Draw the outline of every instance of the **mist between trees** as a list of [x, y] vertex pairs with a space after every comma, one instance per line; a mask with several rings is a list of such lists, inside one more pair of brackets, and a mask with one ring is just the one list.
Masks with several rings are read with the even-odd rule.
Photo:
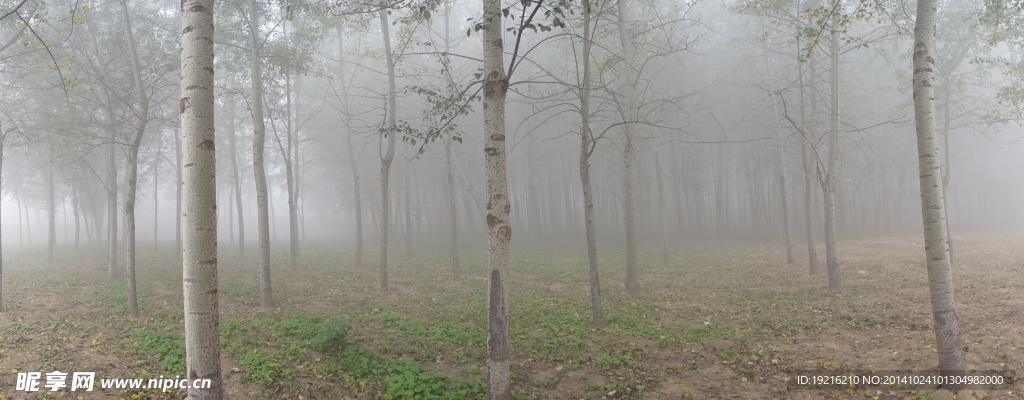
[[[0, 32], [2, 183], [3, 246], [22, 252], [45, 252], [46, 263], [60, 263], [60, 254], [104, 254], [106, 279], [127, 279], [128, 316], [139, 319], [135, 258], [165, 253], [185, 263], [186, 284], [215, 289], [217, 255], [253, 265], [252, 278], [259, 283], [259, 310], [269, 313], [281, 305], [273, 285], [283, 256], [290, 271], [302, 270], [305, 250], [326, 248], [346, 252], [332, 263], [374, 272], [380, 293], [391, 292], [395, 257], [407, 261], [443, 248], [452, 280], [482, 274], [481, 267], [461, 261], [460, 251], [487, 249], [487, 397], [511, 398], [509, 375], [510, 307], [515, 307], [516, 266], [508, 260], [518, 249], [571, 248], [588, 280], [591, 324], [605, 328], [598, 249], [622, 256], [623, 281], [603, 282], [636, 297], [644, 295], [643, 252], [657, 252], [658, 265], [670, 269], [686, 244], [762, 243], [780, 248], [788, 265], [800, 265], [834, 291], [843, 290], [843, 241], [896, 236], [944, 244], [944, 264], [928, 264], [929, 282], [943, 281], [958, 262], [956, 235], [1019, 231], [1024, 221], [1024, 153], [1021, 100], [1024, 96], [1024, 6], [1019, 1], [775, 0], [688, 1], [456, 0], [308, 1], [69, 2], [28, 0], [3, 4]], [[959, 338], [938, 337], [943, 370], [963, 369]], [[216, 333], [217, 321], [198, 321], [190, 336]], [[936, 322], [951, 314], [956, 337], [951, 286], [947, 309], [935, 308]], [[186, 71], [186, 63], [204, 61], [212, 41], [212, 60]], [[189, 366], [214, 377], [220, 366]], [[189, 358], [212, 364], [220, 355]], [[217, 308], [214, 296], [196, 307]]]

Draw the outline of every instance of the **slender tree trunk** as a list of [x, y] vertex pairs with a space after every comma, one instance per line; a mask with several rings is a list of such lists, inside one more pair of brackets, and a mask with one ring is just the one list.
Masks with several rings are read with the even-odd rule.
[[295, 132], [294, 121], [292, 117], [292, 106], [291, 83], [290, 72], [285, 76], [285, 93], [287, 110], [286, 115], [286, 145], [283, 151], [283, 157], [285, 165], [289, 229], [289, 266], [292, 271], [297, 270], [297, 260], [299, 248], [299, 239], [298, 234], [296, 194], [295, 171], [294, 165], [295, 161], [292, 151], [295, 144], [294, 136]]
[[839, 166], [839, 126], [840, 122], [839, 75], [839, 31], [837, 25], [836, 18], [833, 18], [830, 43], [831, 51], [831, 64], [830, 68], [831, 82], [830, 96], [831, 102], [831, 123], [829, 137], [828, 168], [824, 185], [825, 226], [827, 267], [829, 288], [833, 290], [839, 290], [841, 286], [836, 240], [836, 201], [835, 196], [838, 182]]
[[162, 137], [158, 136], [157, 139], [157, 152], [154, 157], [153, 166], [154, 179], [153, 186], [153, 237], [154, 249], [155, 251], [159, 249], [158, 240], [159, 228], [159, 177], [160, 179], [159, 170], [160, 158], [162, 154]]
[[[450, 238], [449, 251], [451, 259], [452, 277], [456, 281], [461, 279], [460, 261], [458, 248], [459, 244], [458, 233], [459, 229], [458, 222], [456, 186], [453, 167], [454, 152], [453, 147], [454, 134], [449, 134], [445, 141], [445, 159], [444, 163], [445, 177], [445, 195], [447, 206], [448, 220], [450, 227]], [[450, 53], [450, 26], [451, 0], [444, 0], [445, 54]]]
[[[801, 150], [804, 181], [804, 207], [805, 227], [809, 264], [809, 274], [814, 275], [818, 273], [819, 263], [815, 241], [814, 224], [814, 180], [816, 176], [816, 171], [814, 155], [816, 154], [815, 148], [816, 144], [814, 135], [810, 134], [812, 130], [809, 126], [815, 126], [816, 110], [812, 114], [812, 123], [808, 124], [805, 99], [806, 87], [804, 83], [804, 76], [805, 70], [802, 62], [798, 67], [800, 98], [800, 125], [799, 129], [805, 143]], [[798, 40], [797, 49], [802, 52], [802, 46]], [[813, 77], [813, 61], [810, 68]]]
[[923, 223], [930, 296], [935, 324], [934, 330], [939, 358], [939, 370], [944, 374], [962, 374], [965, 368], [964, 353], [960, 337], [954, 299], [950, 257], [948, 252], [942, 184], [941, 164], [935, 128], [934, 103], [934, 88], [935, 66], [934, 58], [937, 0], [919, 0], [915, 30], [915, 43], [913, 55], [914, 103], [918, 150]]
[[261, 41], [259, 26], [259, 11], [255, 0], [249, 0], [250, 55], [251, 59], [253, 100], [252, 105], [252, 112], [254, 133], [253, 148], [253, 162], [257, 202], [257, 213], [260, 256], [260, 307], [266, 312], [274, 307], [271, 282], [270, 253], [270, 230], [268, 209], [269, 205], [266, 170], [264, 163], [266, 130], [263, 112], [263, 84], [261, 50]]
[[349, 107], [349, 97], [346, 73], [345, 70], [344, 32], [342, 28], [337, 29], [339, 52], [339, 74], [341, 82], [342, 98], [342, 105], [346, 131], [346, 147], [348, 154], [353, 183], [353, 194], [355, 206], [356, 249], [355, 258], [355, 264], [356, 268], [361, 268], [363, 264], [362, 252], [363, 250], [363, 214], [359, 178], [359, 163], [356, 155], [352, 138], [355, 134], [351, 130], [351, 113]]
[[[77, 184], [71, 185], [72, 207], [75, 225], [74, 242], [74, 250], [77, 254], [79, 248], [80, 236], [80, 204]], [[0, 143], [0, 150], [2, 150], [2, 143]], [[2, 160], [0, 160], [0, 166], [2, 166]], [[0, 141], [2, 141], [2, 136], [0, 136]], [[0, 135], [2, 135], [2, 131], [0, 131]], [[86, 217], [86, 225], [88, 219]], [[87, 229], [88, 231], [88, 224]]]
[[503, 55], [504, 51], [501, 6], [500, 0], [483, 0], [483, 54], [484, 154], [486, 179], [488, 250], [489, 287], [488, 291], [487, 358], [487, 400], [512, 400], [509, 357], [510, 325], [508, 278], [509, 248], [512, 231], [509, 221], [510, 209], [506, 166], [505, 105], [509, 82], [509, 78], [503, 68]]
[[181, 260], [183, 250], [182, 243], [182, 232], [181, 228], [183, 177], [183, 169], [182, 162], [183, 158], [180, 128], [176, 135], [175, 143], [176, 157], [176, 176], [177, 180], [176, 189], [176, 209], [175, 220], [176, 260]]
[[231, 97], [226, 100], [225, 118], [228, 122], [228, 128], [226, 133], [229, 148], [232, 185], [232, 191], [234, 195], [234, 203], [237, 210], [239, 246], [239, 258], [245, 258], [245, 242], [243, 204], [241, 192], [241, 176], [239, 171], [238, 152], [236, 143], [235, 112], [235, 103]]
[[[795, 264], [794, 249], [790, 224], [788, 200], [788, 192], [786, 182], [785, 153], [786, 143], [783, 139], [779, 128], [775, 127], [774, 129], [777, 140], [777, 149], [776, 158], [778, 179], [783, 221], [783, 228], [786, 245], [787, 265]], [[778, 107], [774, 84], [774, 75], [770, 71], [769, 76], [773, 80], [770, 82], [772, 110], [774, 112], [778, 112]], [[769, 71], [773, 68], [766, 48], [764, 52]]]
[[53, 146], [51, 143], [48, 147], [48, 160], [45, 179], [47, 201], [46, 201], [48, 220], [47, 263], [54, 263], [54, 252], [56, 244], [55, 198], [54, 177], [54, 155]]
[[120, 4], [123, 17], [130, 61], [139, 108], [136, 112], [140, 119], [135, 133], [130, 144], [128, 153], [127, 178], [125, 206], [126, 241], [129, 308], [129, 318], [138, 318], [139, 314], [136, 287], [136, 230], [135, 207], [137, 192], [138, 160], [139, 148], [149, 120], [149, 101], [141, 77], [141, 69], [127, 4], [127, 0], [122, 0]]
[[22, 246], [24, 245], [24, 235], [23, 230], [25, 225], [22, 219], [22, 212], [23, 206], [22, 208], [21, 196], [15, 192], [15, 197], [17, 205], [18, 210], [19, 226], [19, 245]]
[[185, 247], [183, 253], [183, 281], [186, 358], [189, 379], [210, 379], [210, 389], [188, 388], [188, 398], [198, 400], [219, 400], [224, 396], [221, 372], [217, 288], [217, 229], [214, 128], [213, 0], [183, 0], [181, 7], [182, 32], [181, 47], [181, 93], [180, 106], [184, 172], [183, 197], [185, 201], [185, 209], [182, 215], [185, 235]]
[[404, 214], [405, 236], [406, 258], [413, 259], [412, 240], [412, 222], [411, 213], [412, 206], [411, 197], [410, 176], [412, 172], [411, 165], [408, 165], [404, 177]]
[[[118, 229], [117, 224], [117, 216], [118, 212], [117, 201], [118, 190], [117, 173], [115, 158], [117, 135], [111, 123], [109, 131], [108, 143], [106, 147], [107, 185], [107, 233], [108, 255], [108, 266], [107, 277], [111, 279], [115, 277], [117, 264]], [[112, 113], [108, 113], [108, 117], [112, 118]]]
[[590, 55], [592, 46], [593, 30], [591, 10], [584, 4], [583, 15], [583, 25], [582, 61], [583, 75], [582, 89], [580, 94], [581, 126], [581, 144], [579, 162], [579, 169], [582, 186], [584, 205], [584, 221], [590, 284], [590, 291], [592, 307], [592, 322], [595, 327], [602, 329], [605, 325], [601, 301], [601, 290], [596, 241], [596, 230], [594, 222], [594, 198], [589, 169], [590, 165], [589, 160], [595, 147], [590, 124], [590, 106], [592, 83]]
[[[637, 240], [637, 229], [636, 225], [637, 213], [636, 162], [635, 137], [632, 126], [626, 121], [631, 114], [634, 106], [636, 91], [634, 84], [637, 78], [634, 73], [630, 71], [628, 81], [624, 86], [624, 96], [628, 104], [619, 108], [627, 106], [627, 110], [619, 110], [625, 124], [623, 126], [625, 144], [623, 154], [623, 178], [626, 246], [625, 275], [625, 286], [628, 294], [637, 295], [640, 291]], [[618, 31], [624, 59], [631, 60], [636, 53], [632, 36], [632, 30], [629, 26], [629, 4], [624, 0], [618, 0]]]
[[945, 76], [943, 99], [943, 136], [944, 144], [943, 148], [944, 152], [944, 160], [942, 179], [942, 194], [943, 198], [945, 227], [947, 235], [947, 244], [951, 266], [954, 260], [953, 253], [953, 240], [951, 231], [949, 225], [950, 223], [948, 201], [948, 191], [951, 170], [950, 163], [950, 122], [951, 118], [950, 113], [950, 103], [951, 81], [952, 71], [946, 71]]
[[[3, 289], [3, 262], [2, 229], [0, 229], [0, 312], [4, 312]], [[3, 164], [4, 146], [6, 139], [6, 133], [3, 129], [2, 125], [2, 121], [0, 121], [0, 192], [1, 194], [3, 189], [2, 180], [3, 172], [2, 174]], [[0, 221], [2, 221], [1, 217]]]
[[[387, 138], [386, 151], [381, 157], [381, 173], [380, 177], [381, 191], [380, 251], [380, 261], [379, 278], [382, 292], [388, 293], [388, 239], [390, 220], [389, 172], [395, 151], [395, 137], [397, 133], [397, 118], [395, 65], [391, 48], [388, 17], [387, 10], [382, 6], [379, 13], [382, 30], [383, 41], [388, 73], [388, 109], [386, 134]], [[381, 137], [382, 142], [385, 137]]]

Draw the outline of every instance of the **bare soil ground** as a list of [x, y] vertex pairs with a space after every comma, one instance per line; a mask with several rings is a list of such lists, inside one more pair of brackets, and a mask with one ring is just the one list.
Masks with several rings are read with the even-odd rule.
[[[878, 239], [849, 240], [840, 244], [843, 289], [835, 294], [827, 291], [824, 272], [810, 276], [805, 260], [786, 266], [782, 244], [707, 243], [682, 245], [674, 251], [672, 265], [662, 266], [658, 249], [645, 249], [641, 267], [644, 295], [631, 298], [624, 293], [620, 249], [603, 246], [601, 262], [607, 328], [598, 331], [590, 326], [588, 279], [581, 247], [514, 248], [511, 282], [513, 375], [517, 399], [775, 399], [868, 398], [873, 399], [1024, 398], [1020, 384], [995, 390], [931, 390], [873, 389], [798, 390], [786, 384], [791, 371], [918, 370], [937, 367], [922, 242], [909, 236]], [[452, 281], [444, 250], [421, 251], [411, 260], [394, 254], [390, 295], [378, 292], [374, 258], [356, 268], [348, 255], [326, 248], [306, 248], [297, 271], [288, 271], [285, 254], [275, 254], [274, 287], [278, 307], [273, 313], [259, 313], [255, 260], [237, 258], [232, 247], [222, 244], [220, 298], [227, 399], [481, 398], [485, 348], [486, 264], [481, 249], [465, 249], [462, 281]], [[0, 313], [0, 399], [70, 398], [181, 399], [183, 391], [131, 390], [26, 393], [14, 391], [17, 371], [96, 371], [98, 378], [147, 378], [179, 372], [182, 327], [180, 268], [170, 253], [143, 254], [139, 269], [142, 320], [127, 320], [123, 272], [114, 280], [107, 279], [105, 260], [99, 249], [64, 254], [52, 266], [41, 260], [42, 249], [9, 250], [4, 267], [4, 312]], [[1024, 236], [994, 235], [956, 238], [954, 271], [959, 320], [969, 369], [1005, 371], [1019, 377], [1024, 368], [1021, 315], [1024, 304]], [[349, 328], [344, 347], [320, 347], [302, 332], [328, 330], [335, 321]]]

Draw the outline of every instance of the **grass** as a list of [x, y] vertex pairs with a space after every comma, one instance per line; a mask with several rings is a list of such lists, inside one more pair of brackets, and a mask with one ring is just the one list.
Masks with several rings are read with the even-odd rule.
[[[511, 259], [512, 373], [516, 398], [678, 398], [689, 393], [705, 397], [786, 397], [785, 371], [823, 365], [883, 369], [924, 368], [934, 363], [931, 341], [927, 291], [918, 266], [904, 263], [917, 249], [869, 242], [843, 249], [850, 265], [843, 270], [848, 289], [834, 294], [825, 289], [823, 277], [807, 277], [804, 265], [785, 266], [777, 246], [730, 243], [689, 244], [674, 253], [672, 265], [662, 266], [658, 249], [644, 249], [641, 265], [644, 294], [630, 297], [622, 289], [621, 255], [606, 249], [600, 256], [606, 329], [592, 327], [587, 273], [579, 249], [562, 247], [516, 248]], [[289, 271], [283, 253], [276, 253], [272, 272], [276, 309], [259, 313], [253, 258], [222, 257], [220, 266], [221, 346], [225, 362], [226, 398], [262, 398], [483, 399], [486, 370], [486, 264], [480, 249], [463, 249], [463, 281], [451, 282], [444, 248], [428, 249], [411, 261], [398, 254], [392, 257], [392, 294], [384, 295], [377, 291], [375, 260], [367, 258], [362, 269], [341, 262], [350, 258], [325, 248], [306, 247], [298, 271]], [[138, 289], [143, 319], [127, 320], [125, 279], [106, 280], [101, 253], [82, 259], [80, 268], [67, 270], [15, 259], [6, 279], [9, 311], [0, 315], [0, 371], [78, 369], [90, 364], [109, 377], [150, 377], [184, 375], [183, 321], [180, 276], [169, 253], [141, 256]], [[1024, 365], [1017, 354], [1003, 350], [1021, 335], [1010, 324], [987, 331], [966, 330], [975, 366]], [[966, 325], [1009, 318], [1010, 309], [995, 308], [982, 290], [961, 294]], [[1022, 277], [995, 263], [977, 263], [975, 270], [1001, 274], [1002, 300], [1018, 300]], [[994, 281], [990, 275], [961, 271], [962, 286]], [[123, 398], [181, 398], [182, 393], [125, 392]], [[968, 241], [960, 256], [984, 259], [985, 254], [1005, 248], [980, 246], [972, 252]], [[896, 397], [925, 398], [930, 394], [899, 393]], [[841, 390], [828, 396], [847, 397]], [[868, 268], [874, 275], [855, 273]]]

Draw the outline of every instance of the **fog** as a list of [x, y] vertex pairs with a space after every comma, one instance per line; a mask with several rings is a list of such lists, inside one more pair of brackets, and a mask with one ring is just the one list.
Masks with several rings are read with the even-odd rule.
[[[799, 72], [805, 69], [808, 101], [816, 104], [814, 154], [826, 160], [829, 106], [825, 62], [800, 61], [792, 27], [779, 14], [740, 13], [740, 4], [706, 2], [640, 7], [641, 19], [663, 12], [646, 48], [649, 57], [641, 74], [644, 105], [632, 124], [637, 125], [638, 232], [642, 241], [657, 242], [665, 223], [672, 241], [731, 240], [782, 241], [781, 190], [786, 190], [793, 234], [804, 236], [802, 149], [808, 145], [786, 118], [799, 119]], [[331, 27], [279, 20], [267, 21], [277, 51], [299, 51], [287, 76], [293, 109], [283, 94], [287, 61], [268, 56], [268, 168], [272, 239], [285, 242], [288, 235], [288, 195], [281, 144], [291, 123], [297, 144], [298, 223], [304, 240], [353, 246], [355, 218], [362, 218], [368, 243], [379, 240], [380, 129], [385, 108], [387, 77], [380, 51], [379, 20], [353, 18], [345, 33], [344, 59], [339, 63], [337, 35]], [[909, 82], [906, 26], [873, 26], [852, 26], [840, 65], [841, 125], [836, 217], [839, 236], [868, 236], [919, 232], [921, 224]], [[46, 242], [45, 143], [59, 141], [54, 153], [56, 241], [73, 244], [77, 220], [79, 241], [98, 241], [104, 227], [84, 220], [104, 221], [101, 150], [103, 115], [97, 114], [89, 66], [89, 52], [74, 49], [74, 43], [88, 39], [73, 36], [63, 39], [70, 62], [64, 73], [77, 84], [67, 93], [18, 84], [51, 79], [49, 68], [30, 69], [16, 62], [32, 53], [19, 49], [5, 60], [11, 95], [31, 89], [46, 93], [5, 107], [6, 127], [17, 131], [7, 148], [3, 205], [5, 243]], [[580, 117], [571, 90], [578, 80], [578, 41], [569, 39], [580, 27], [570, 26], [556, 36], [526, 35], [523, 46], [531, 51], [513, 84], [507, 112], [509, 181], [515, 244], [579, 242], [583, 235], [582, 198], [578, 167]], [[992, 118], [1014, 112], [997, 94], [1008, 84], [998, 67], [977, 60], [1016, 55], [1005, 45], [975, 46], [950, 72], [954, 92], [947, 107], [939, 97], [939, 114], [950, 108], [948, 208], [953, 232], [1016, 231], [1024, 220], [1014, 200], [1021, 196], [1023, 132], [1018, 123]], [[418, 21], [399, 24], [398, 119], [413, 128], [402, 135], [405, 140], [448, 123], [462, 139], [455, 146], [458, 225], [468, 242], [484, 237], [479, 203], [484, 187], [478, 102], [470, 101], [468, 113], [450, 121], [427, 119], [431, 106], [418, 91], [443, 89], [438, 50], [444, 29], [437, 13], [429, 23]], [[255, 208], [247, 73], [234, 65], [245, 54], [231, 48], [231, 27], [218, 44], [218, 191], [221, 244], [234, 243], [238, 230], [232, 182], [240, 183], [246, 239], [256, 242]], [[445, 215], [445, 152], [441, 140], [426, 145], [399, 142], [393, 172], [391, 198], [396, 244], [410, 231], [414, 243], [437, 244], [450, 223]], [[175, 121], [158, 114], [141, 141], [137, 214], [139, 240], [151, 242], [155, 224], [160, 241], [175, 238]], [[602, 132], [591, 163], [598, 239], [612, 244], [623, 240], [622, 116], [615, 115], [613, 90], [606, 86], [595, 94], [592, 131]], [[464, 32], [473, 27], [471, 9], [455, 6], [450, 16], [450, 76], [454, 85], [471, 87], [479, 38]], [[593, 55], [599, 64], [613, 60], [614, 27], [603, 23], [596, 32], [607, 40]], [[359, 168], [363, 215], [356, 216], [349, 143]], [[94, 26], [79, 29], [113, 34], [119, 16], [96, 13]], [[316, 43], [289, 39], [288, 30], [321, 30]], [[238, 177], [229, 168], [226, 134], [235, 134]], [[954, 47], [971, 26], [941, 29], [949, 33], [947, 47]], [[598, 85], [614, 85], [614, 65], [597, 74]], [[782, 145], [786, 187], [780, 189], [778, 146]], [[143, 19], [157, 31], [173, 19]], [[821, 214], [821, 187], [815, 189], [816, 213]], [[148, 86], [157, 94], [171, 90], [158, 82]], [[119, 149], [116, 164], [124, 165], [124, 148]], [[104, 44], [112, 55], [118, 43]], [[351, 99], [342, 105], [343, 88]], [[664, 186], [659, 203], [658, 178]], [[122, 167], [117, 182], [125, 186]], [[117, 204], [124, 207], [123, 187]]]
[[[602, 329], [600, 273], [615, 275], [611, 303], [639, 295], [644, 274], [682, 269], [695, 245], [715, 254], [746, 245], [780, 268], [810, 268], [807, 287], [825, 287], [816, 265], [827, 263], [829, 293], [840, 293], [839, 274], [870, 274], [866, 243], [926, 243], [942, 224], [945, 244], [985, 259], [978, 249], [1024, 232], [1024, 33], [1021, 2], [938, 0], [935, 35], [915, 35], [918, 2], [878, 0], [826, 1], [773, 0], [498, 2], [499, 33], [481, 14], [480, 3], [465, 0], [368, 2], [217, 1], [213, 19], [213, 87], [184, 85], [189, 50], [178, 2], [98, 2], [29, 0], [0, 6], [0, 117], [2, 245], [7, 254], [59, 264], [78, 261], [118, 278], [127, 262], [129, 315], [137, 318], [135, 259], [176, 261], [205, 228], [182, 229], [206, 209], [218, 245], [208, 253], [215, 301], [217, 256], [246, 267], [246, 286], [258, 281], [260, 311], [273, 311], [270, 272], [289, 259], [291, 273], [321, 261], [303, 257], [308, 248], [369, 277], [345, 279], [389, 291], [388, 267], [408, 292], [410, 265], [450, 265], [453, 282], [465, 274], [488, 282], [488, 335], [501, 322], [509, 332], [507, 270], [521, 272], [508, 255], [558, 253], [539, 257], [574, 269], [565, 276], [589, 277], [593, 325]], [[212, 89], [214, 137], [203, 142], [186, 121], [210, 115], [189, 90]], [[186, 174], [203, 165], [197, 149], [215, 151], [215, 173], [192, 179]], [[949, 250], [944, 267], [929, 264], [929, 284], [949, 284]], [[196, 181], [214, 179], [215, 207], [197, 208], [206, 192]], [[508, 376], [507, 340], [504, 365], [489, 358], [487, 366]], [[915, 67], [913, 50], [926, 55], [927, 68]], [[925, 182], [941, 182], [938, 202]], [[756, 286], [759, 278], [743, 275], [741, 286]], [[941, 321], [938, 297], [932, 299], [936, 321]], [[186, 287], [193, 270], [184, 260]]]

